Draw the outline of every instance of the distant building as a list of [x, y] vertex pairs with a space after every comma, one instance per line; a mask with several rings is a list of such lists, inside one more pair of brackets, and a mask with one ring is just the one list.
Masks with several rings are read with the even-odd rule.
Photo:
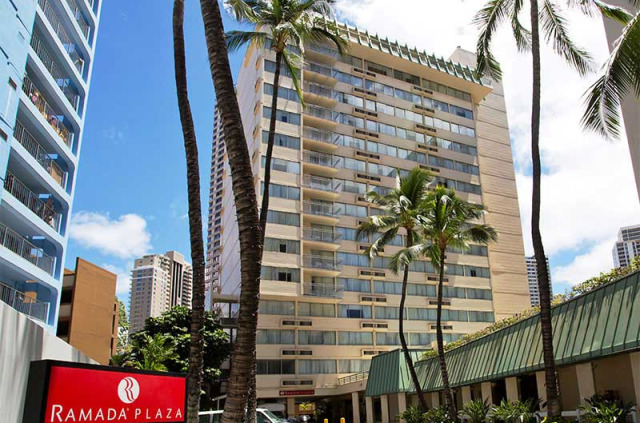
[[116, 275], [81, 258], [77, 258], [75, 271], [65, 269], [62, 288], [57, 330], [57, 336], [101, 364], [107, 365], [111, 356], [115, 353], [118, 331], [118, 305], [115, 300], [117, 279]]
[[633, 258], [640, 256], [640, 225], [636, 225], [634, 226], [624, 227], [619, 230], [618, 238], [612, 250], [615, 267], [627, 267]]
[[[527, 270], [527, 274], [530, 294], [531, 306], [540, 306], [540, 294], [538, 285], [537, 266], [537, 262], [534, 256], [526, 257]], [[549, 275], [550, 280], [551, 276], [548, 257], [545, 257], [547, 267], [547, 271]], [[551, 288], [551, 282], [550, 285]]]
[[191, 307], [192, 295], [192, 265], [186, 262], [183, 255], [175, 251], [170, 251], [165, 254], [159, 254], [147, 255], [135, 260], [131, 276], [131, 290], [129, 310], [130, 316], [130, 333], [134, 333], [143, 329], [146, 319], [150, 317], [156, 317], [176, 306], [182, 306]]

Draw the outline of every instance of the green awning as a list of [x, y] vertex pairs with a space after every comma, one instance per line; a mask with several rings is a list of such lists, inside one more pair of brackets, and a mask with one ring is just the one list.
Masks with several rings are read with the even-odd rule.
[[[405, 392], [410, 391], [413, 387], [404, 355], [401, 350], [394, 350], [373, 357], [369, 373], [366, 390], [366, 396], [377, 396], [390, 393]], [[423, 350], [409, 350], [414, 364], [424, 352]]]

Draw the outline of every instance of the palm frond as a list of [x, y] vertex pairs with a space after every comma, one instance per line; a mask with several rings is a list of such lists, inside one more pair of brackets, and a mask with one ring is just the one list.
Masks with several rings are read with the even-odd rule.
[[305, 104], [303, 98], [302, 91], [300, 86], [299, 75], [300, 71], [302, 62], [302, 58], [294, 53], [285, 49], [282, 53], [284, 64], [290, 75], [293, 82], [294, 87], [303, 107]]
[[369, 257], [372, 258], [378, 255], [384, 248], [388, 244], [394, 239], [398, 232], [398, 226], [389, 229], [381, 234], [372, 244], [367, 250]]
[[508, 16], [514, 7], [514, 0], [490, 0], [475, 16], [473, 22], [479, 27], [480, 32], [477, 44], [477, 60], [476, 71], [481, 75], [488, 75], [497, 81], [501, 80], [502, 74], [499, 63], [492, 54], [490, 47], [492, 38], [500, 23]]
[[631, 90], [636, 96], [640, 96], [640, 52], [640, 12], [636, 14], [623, 30], [622, 34], [615, 43], [611, 54], [604, 67], [603, 75], [590, 87], [586, 101], [586, 109], [581, 121], [584, 128], [595, 132], [607, 138], [618, 138], [620, 133], [620, 126], [621, 122], [619, 109], [622, 100]]
[[368, 237], [376, 233], [381, 231], [385, 231], [391, 228], [396, 227], [398, 222], [396, 216], [389, 216], [379, 215], [377, 216], [371, 216], [365, 221], [361, 223], [358, 227], [356, 231], [356, 239], [360, 240], [360, 239], [364, 237]]
[[413, 262], [419, 258], [423, 253], [423, 245], [418, 244], [402, 249], [390, 257], [389, 264], [389, 268], [394, 274], [398, 274], [402, 270], [404, 269], [404, 266], [409, 266]]
[[593, 3], [602, 15], [615, 21], [619, 23], [624, 26], [626, 25], [633, 19], [633, 15], [624, 9], [620, 7], [611, 5], [607, 3], [596, 0], [593, 0]]
[[463, 236], [474, 242], [479, 243], [486, 244], [490, 242], [496, 242], [498, 237], [497, 231], [492, 227], [488, 225], [484, 224], [477, 224], [471, 226], [463, 231]]
[[388, 205], [388, 199], [384, 196], [380, 195], [378, 192], [371, 190], [365, 194], [365, 197], [367, 201], [380, 206], [384, 206]]
[[551, 42], [555, 52], [565, 59], [568, 64], [575, 68], [580, 75], [585, 75], [593, 70], [592, 58], [587, 51], [576, 46], [569, 36], [566, 26], [566, 20], [561, 14], [559, 9], [549, 0], [544, 0], [540, 12], [540, 18], [542, 26], [547, 42]]
[[261, 2], [252, 0], [225, 0], [224, 5], [225, 10], [240, 23], [250, 23], [257, 24], [260, 20], [260, 15], [259, 11]]
[[531, 47], [531, 35], [530, 31], [523, 26], [520, 21], [519, 16], [523, 6], [525, 0], [514, 0], [514, 5], [513, 9], [511, 13], [511, 22], [512, 30], [516, 43], [518, 50], [522, 52], [529, 51]]
[[258, 48], [262, 48], [268, 38], [268, 34], [263, 32], [251, 31], [245, 31], [233, 30], [225, 33], [227, 45], [229, 52], [234, 52], [238, 50], [242, 47], [251, 42], [255, 42]]

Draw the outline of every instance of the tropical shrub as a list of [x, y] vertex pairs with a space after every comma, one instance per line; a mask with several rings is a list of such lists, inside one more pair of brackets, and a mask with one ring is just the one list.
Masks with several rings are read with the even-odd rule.
[[425, 422], [432, 423], [453, 423], [454, 419], [449, 418], [446, 406], [441, 407], [431, 407], [428, 411], [424, 413]]
[[398, 416], [401, 419], [406, 423], [428, 423], [425, 414], [417, 407], [408, 407], [405, 411]]
[[464, 416], [469, 423], [484, 423], [487, 419], [487, 415], [491, 409], [490, 404], [485, 400], [480, 399], [476, 399], [463, 405], [463, 407], [459, 414], [462, 419]]
[[505, 423], [536, 423], [538, 414], [537, 411], [540, 400], [513, 401], [502, 400], [500, 404], [492, 408], [492, 413], [494, 421]]
[[629, 404], [625, 405], [622, 401], [607, 399], [601, 396], [596, 395], [586, 400], [587, 404], [578, 408], [585, 413], [581, 417], [584, 422], [589, 423], [624, 423], [627, 417], [632, 411], [633, 405]]

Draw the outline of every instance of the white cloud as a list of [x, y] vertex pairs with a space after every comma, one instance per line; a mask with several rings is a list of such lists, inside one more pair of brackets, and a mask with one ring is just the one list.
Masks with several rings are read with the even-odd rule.
[[131, 277], [131, 271], [133, 267], [133, 263], [127, 263], [126, 269], [121, 267], [108, 264], [103, 264], [102, 267], [107, 270], [117, 275], [116, 295], [123, 297], [125, 297], [129, 294], [130, 290]]
[[103, 254], [123, 258], [133, 258], [147, 253], [152, 247], [150, 243], [151, 236], [147, 229], [147, 221], [142, 217], [135, 214], [125, 214], [116, 219], [111, 219], [109, 215], [95, 212], [83, 211], [73, 214], [69, 228], [69, 237], [84, 247], [98, 250]]
[[[587, 254], [575, 258], [571, 264], [554, 270], [558, 281], [578, 281], [611, 267], [611, 239], [621, 226], [638, 223], [640, 213], [626, 140], [611, 143], [581, 129], [579, 121], [583, 110], [583, 95], [597, 75], [581, 78], [547, 47], [542, 52], [542, 116], [540, 146], [545, 170], [542, 184], [542, 235], [548, 255], [572, 254], [587, 250]], [[472, 23], [473, 16], [487, 0], [452, 0], [437, 3], [423, 0], [405, 0], [396, 2], [396, 7], [389, 7], [389, 2], [384, 0], [340, 0], [336, 8], [340, 18], [374, 33], [447, 58], [457, 45], [474, 52], [478, 30]], [[531, 56], [517, 53], [508, 25], [504, 25], [494, 38], [493, 50], [503, 66], [504, 83], [525, 241], [527, 253], [532, 253], [529, 230], [531, 191], [530, 163]], [[568, 15], [571, 35], [580, 46], [586, 46], [598, 64], [602, 64], [608, 54], [603, 26], [600, 18], [588, 18], [571, 11]], [[522, 14], [523, 23], [528, 22], [528, 14]]]

